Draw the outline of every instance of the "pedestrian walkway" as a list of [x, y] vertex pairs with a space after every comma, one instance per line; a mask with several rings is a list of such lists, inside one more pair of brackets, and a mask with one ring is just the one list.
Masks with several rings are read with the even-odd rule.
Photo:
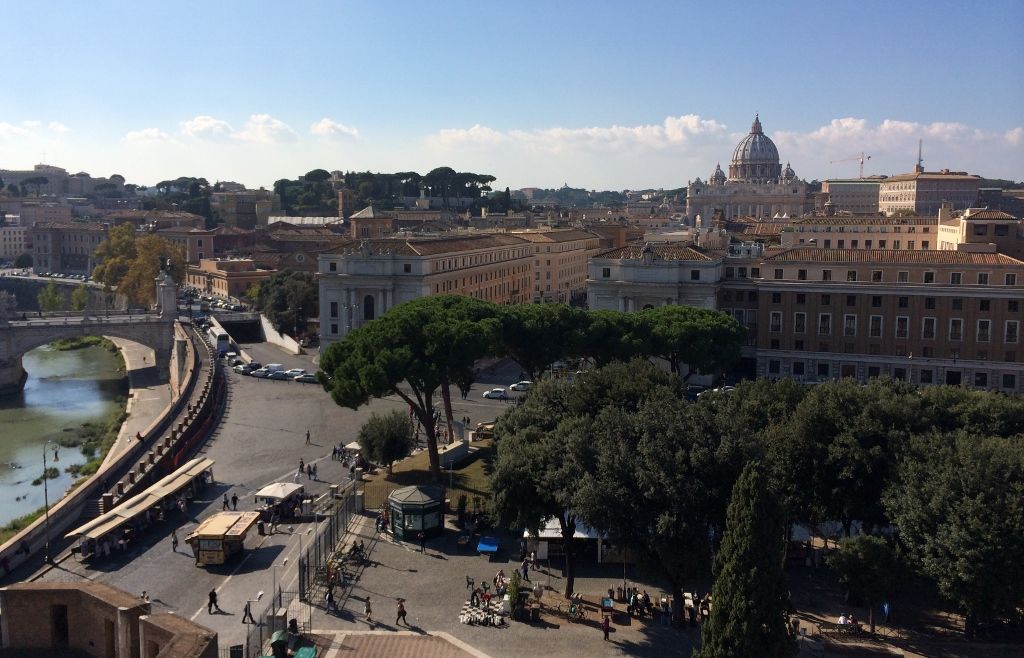
[[152, 349], [134, 342], [112, 337], [111, 341], [120, 348], [125, 364], [131, 390], [126, 409], [127, 415], [116, 440], [104, 460], [104, 465], [115, 460], [118, 455], [130, 446], [135, 436], [143, 432], [166, 408], [171, 403], [172, 395], [170, 384], [166, 377], [160, 377]]

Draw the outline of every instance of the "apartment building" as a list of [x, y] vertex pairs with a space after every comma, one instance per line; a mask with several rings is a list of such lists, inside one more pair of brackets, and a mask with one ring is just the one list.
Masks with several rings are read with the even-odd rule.
[[772, 378], [790, 376], [808, 382], [848, 376], [861, 380], [885, 375], [919, 384], [949, 384], [1016, 392], [1022, 391], [1021, 326], [1024, 322], [1024, 261], [994, 252], [824, 249], [803, 247], [789, 250], [763, 258], [758, 289], [757, 375]]
[[29, 230], [27, 227], [15, 224], [8, 225], [0, 223], [0, 261], [13, 261], [21, 255], [30, 251], [31, 247], [31, 243], [29, 239]]
[[590, 260], [588, 282], [588, 304], [590, 309], [631, 311], [671, 304], [686, 305], [711, 309], [716, 308], [717, 293], [722, 281], [723, 256], [710, 254], [690, 246], [673, 243], [636, 243], [597, 254]]
[[855, 249], [930, 250], [938, 248], [938, 217], [893, 217], [871, 216], [835, 215], [831, 216], [817, 216], [795, 219], [791, 225], [783, 228], [780, 235], [781, 247], [786, 248], [806, 246], [828, 249]]
[[534, 254], [533, 281], [533, 301], [537, 303], [544, 302], [579, 302], [585, 299], [589, 257], [600, 250], [601, 237], [587, 231], [569, 229], [557, 230], [514, 231], [510, 234], [533, 243]]
[[243, 192], [215, 192], [211, 194], [211, 208], [221, 219], [225, 226], [246, 229], [252, 229], [258, 225], [263, 226], [267, 225], [269, 217], [276, 214], [280, 214], [280, 196], [268, 190], [247, 190]]
[[865, 214], [874, 215], [878, 214], [880, 183], [887, 177], [881, 176], [850, 179], [831, 179], [823, 181], [821, 191], [826, 201], [834, 211], [844, 211], [856, 214]]
[[927, 172], [918, 164], [913, 172], [890, 177], [879, 182], [879, 211], [887, 215], [897, 214], [901, 212], [914, 213], [924, 216], [934, 216], [943, 204], [950, 204], [954, 210], [964, 210], [975, 205], [980, 185], [980, 177], [962, 172], [953, 172], [947, 169], [936, 172]]
[[215, 231], [198, 228], [176, 227], [178, 228], [164, 228], [153, 231], [154, 234], [182, 247], [185, 252], [185, 261], [189, 264], [198, 264], [202, 259], [215, 256], [214, 245]]
[[200, 260], [198, 265], [189, 265], [186, 269], [186, 284], [202, 292], [222, 297], [242, 298], [252, 285], [256, 285], [274, 274], [276, 270], [259, 269], [253, 260], [240, 258], [234, 259], [206, 258]]
[[32, 244], [33, 268], [36, 273], [49, 272], [69, 274], [91, 275], [96, 263], [94, 252], [98, 245], [107, 238], [108, 226], [103, 224], [84, 222], [39, 222], [29, 230], [29, 238]]
[[529, 303], [532, 299], [534, 244], [518, 236], [506, 234], [470, 234], [450, 233], [439, 237], [401, 238], [349, 241], [318, 256], [321, 344], [326, 345], [340, 339], [351, 330], [381, 315], [397, 304], [421, 297], [439, 294], [460, 294], [501, 304]]

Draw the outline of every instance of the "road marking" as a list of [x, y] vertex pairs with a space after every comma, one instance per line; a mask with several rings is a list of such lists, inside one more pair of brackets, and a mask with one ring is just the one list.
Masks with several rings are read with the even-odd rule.
[[[219, 594], [220, 590], [224, 587], [252, 555], [252, 551], [248, 551], [246, 554], [229, 576], [217, 587], [213, 590]], [[192, 622], [201, 614], [203, 607], [202, 607], [189, 618]], [[210, 609], [207, 603], [206, 610]]]

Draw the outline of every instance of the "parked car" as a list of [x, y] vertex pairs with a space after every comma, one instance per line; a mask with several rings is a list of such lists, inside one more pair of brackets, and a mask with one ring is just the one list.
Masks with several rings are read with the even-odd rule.
[[302, 383], [317, 383], [317, 378], [315, 374], [311, 373], [304, 373], [293, 378], [294, 381]]
[[261, 363], [257, 361], [253, 360], [249, 364], [254, 370], [263, 367]]
[[528, 391], [532, 388], [533, 382], [528, 380], [523, 380], [511, 385], [509, 388], [513, 391]]
[[306, 374], [305, 370], [301, 368], [295, 368], [284, 371], [284, 373], [289, 379], [293, 379], [298, 376]]
[[234, 366], [245, 365], [245, 364], [244, 360], [240, 357], [234, 357], [229, 361], [232, 366]]
[[274, 380], [278, 380], [287, 381], [289, 378], [285, 371], [276, 371], [269, 374], [268, 378]]
[[259, 368], [251, 372], [251, 376], [258, 378], [267, 378], [272, 373], [266, 368]]
[[506, 389], [501, 387], [497, 387], [484, 392], [483, 397], [487, 399], [508, 399], [508, 393]]
[[244, 375], [250, 375], [254, 370], [247, 364], [240, 364], [234, 366], [233, 370], [238, 373]]

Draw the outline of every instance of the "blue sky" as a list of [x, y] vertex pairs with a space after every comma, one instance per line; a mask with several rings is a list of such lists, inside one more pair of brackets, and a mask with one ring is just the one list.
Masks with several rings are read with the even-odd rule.
[[98, 175], [120, 174], [143, 185], [187, 174], [260, 186], [316, 168], [423, 172], [440, 165], [494, 174], [503, 187], [575, 185], [594, 189], [678, 187], [726, 162], [757, 111], [783, 157], [805, 179], [856, 176], [856, 162], [829, 164], [864, 151], [872, 156], [865, 173], [900, 173], [914, 165], [918, 139], [923, 139], [926, 168], [964, 169], [991, 177], [1024, 179], [1024, 2], [509, 2], [89, 2], [59, 1], [44, 15], [30, 2], [5, 7], [4, 81], [0, 95], [0, 168], [25, 168], [42, 161]]

